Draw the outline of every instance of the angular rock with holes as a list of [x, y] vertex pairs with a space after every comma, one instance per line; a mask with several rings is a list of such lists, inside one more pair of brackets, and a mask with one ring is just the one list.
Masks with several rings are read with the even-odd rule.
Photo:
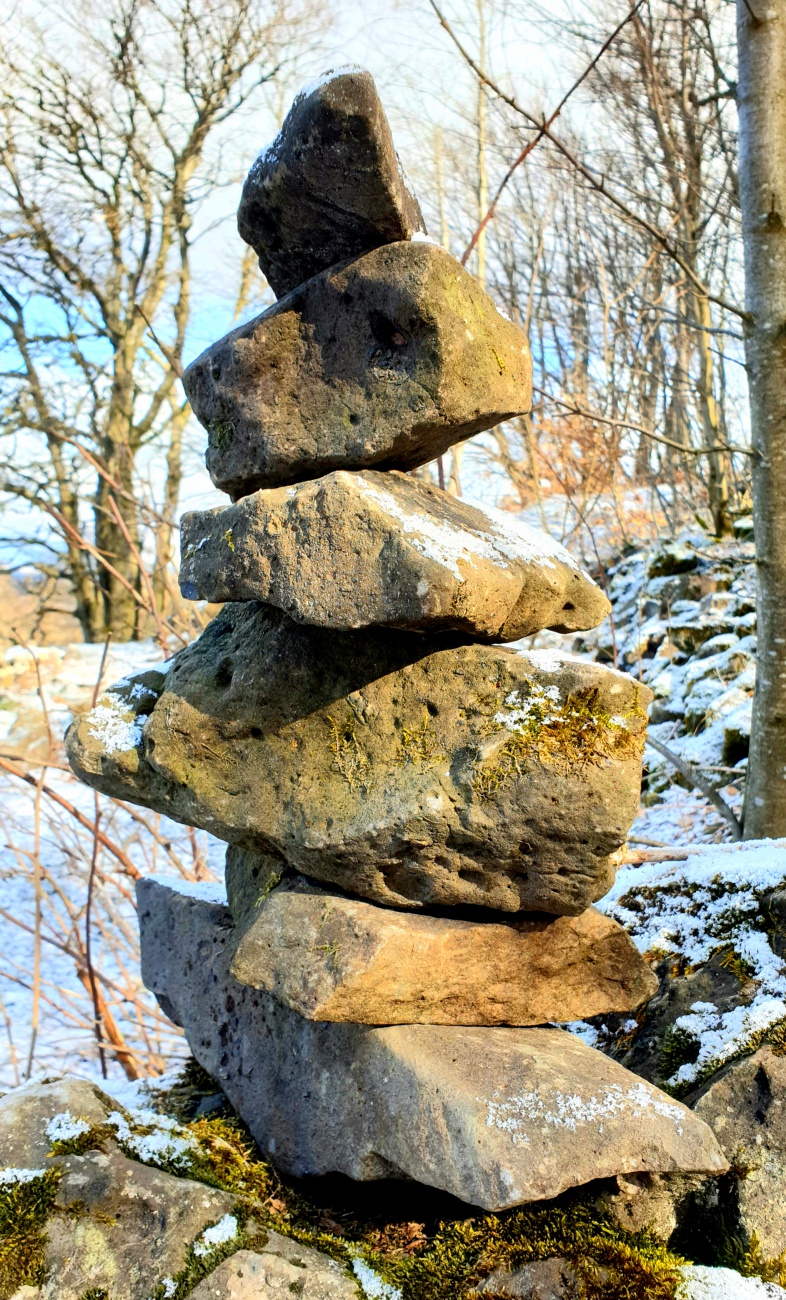
[[354, 1024], [321, 1024], [309, 1021], [268, 994], [237, 983], [229, 969], [233, 945], [233, 922], [226, 904], [186, 894], [163, 882], [145, 879], [137, 885], [144, 981], [186, 1033], [199, 1062], [219, 1083], [264, 1150], [284, 1170], [297, 1176], [341, 1171], [358, 1180], [405, 1176], [447, 1191], [466, 1202], [492, 1210], [555, 1196], [568, 1188], [621, 1172], [687, 1170], [720, 1173], [728, 1166], [709, 1128], [692, 1112], [570, 1034], [558, 1029], [469, 1028], [415, 1024], [378, 1028]]
[[614, 854], [623, 843], [638, 804], [645, 711], [651, 693], [622, 672], [551, 651], [522, 652], [498, 646], [445, 645], [445, 640], [385, 629], [340, 633], [295, 623], [267, 605], [228, 604], [194, 644], [179, 653], [159, 680], [151, 708], [152, 674], [110, 690], [94, 711], [77, 720], [66, 737], [70, 763], [79, 777], [102, 792], [137, 801], [245, 848], [273, 855], [306, 875], [376, 902], [406, 908], [463, 904], [511, 912], [529, 910], [576, 916], [607, 891], [614, 877]]
[[387, 245], [317, 275], [261, 315], [240, 326], [200, 355], [187, 369], [182, 381], [196, 416], [208, 431], [207, 468], [216, 486], [236, 498], [262, 488], [291, 484], [339, 469], [384, 468], [410, 469], [438, 456], [454, 444], [530, 408], [531, 360], [525, 335], [500, 313], [475, 279], [449, 254], [433, 244], [401, 242]]
[[563, 632], [594, 627], [610, 610], [607, 598], [560, 544], [499, 511], [473, 506], [400, 472], [335, 473], [297, 487], [259, 491], [224, 509], [186, 514], [181, 524], [181, 590], [186, 598], [220, 602], [259, 600], [275, 605], [297, 621], [342, 630], [373, 624], [423, 631], [456, 631], [481, 641], [513, 641], [546, 627]]
[[273, 993], [277, 999], [311, 1020], [370, 1024], [527, 1025], [568, 1022], [602, 1014], [634, 1010], [657, 990], [657, 979], [620, 926], [592, 908], [575, 918], [536, 916], [504, 923], [409, 914], [333, 894], [295, 875], [272, 890], [242, 932], [232, 964], [232, 973], [241, 983]]
[[397, 157], [389, 126], [371, 75], [361, 69], [340, 69], [325, 76], [316, 87], [298, 94], [277, 138], [254, 162], [246, 179], [238, 212], [238, 233], [258, 254], [260, 266], [278, 298], [325, 269], [384, 244], [405, 240], [426, 228], [417, 202], [409, 190]]

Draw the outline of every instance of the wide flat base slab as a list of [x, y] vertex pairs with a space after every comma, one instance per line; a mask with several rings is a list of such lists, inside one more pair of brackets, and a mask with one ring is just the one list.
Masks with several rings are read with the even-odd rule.
[[444, 1190], [469, 1203], [493, 1210], [555, 1196], [570, 1187], [619, 1173], [683, 1171], [723, 1172], [728, 1166], [710, 1129], [694, 1113], [568, 1033], [558, 1030], [409, 1025], [375, 1028], [353, 1024], [309, 1022], [270, 995], [239, 984], [228, 971], [235, 936], [228, 907], [211, 899], [210, 887], [176, 887], [148, 878], [137, 884], [144, 981], [183, 1029], [196, 1059], [216, 1079], [261, 1146], [283, 1171], [298, 1176], [340, 1172], [360, 1180], [401, 1175]]

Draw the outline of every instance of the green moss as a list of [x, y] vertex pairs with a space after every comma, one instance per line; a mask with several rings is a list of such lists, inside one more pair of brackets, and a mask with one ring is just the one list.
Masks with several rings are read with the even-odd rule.
[[329, 738], [329, 748], [333, 758], [332, 768], [341, 775], [352, 791], [359, 789], [366, 791], [370, 788], [371, 770], [370, 760], [360, 747], [355, 732], [355, 720], [352, 714], [341, 723], [328, 713], [327, 718], [330, 727]]
[[104, 1288], [90, 1288], [84, 1292], [80, 1298], [80, 1300], [110, 1300], [109, 1294]]
[[[683, 1027], [672, 1025], [665, 1032], [658, 1055], [658, 1072], [665, 1081], [671, 1079], [684, 1064], [692, 1064], [698, 1059], [700, 1044], [696, 1037]], [[691, 1081], [684, 1089], [688, 1091], [695, 1086], [695, 1082]], [[675, 1092], [680, 1089], [669, 1089]]]
[[774, 1258], [769, 1258], [764, 1255], [758, 1238], [754, 1232], [748, 1242], [742, 1243], [737, 1238], [729, 1237], [720, 1262], [725, 1266], [735, 1269], [744, 1276], [758, 1277], [767, 1282], [772, 1282], [786, 1289], [786, 1251]]
[[7, 1300], [23, 1285], [40, 1285], [46, 1280], [45, 1249], [46, 1245], [45, 1224], [53, 1210], [62, 1173], [59, 1168], [53, 1168], [29, 1181], [0, 1185], [0, 1300]]
[[516, 693], [517, 703], [509, 702], [511, 697], [500, 707], [509, 711], [511, 723], [492, 720], [487, 732], [489, 736], [504, 729], [510, 733], [490, 760], [484, 760], [480, 750], [472, 778], [473, 789], [482, 802], [490, 800], [510, 781], [525, 773], [534, 762], [567, 775], [610, 758], [621, 759], [640, 756], [643, 751], [645, 714], [637, 702], [619, 722], [600, 705], [598, 690], [590, 689], [569, 695], [564, 702], [555, 702], [544, 689], [533, 683], [529, 688]]
[[228, 420], [213, 421], [208, 427], [208, 430], [211, 441], [219, 452], [225, 451], [231, 444], [234, 438], [235, 431], [233, 422]]

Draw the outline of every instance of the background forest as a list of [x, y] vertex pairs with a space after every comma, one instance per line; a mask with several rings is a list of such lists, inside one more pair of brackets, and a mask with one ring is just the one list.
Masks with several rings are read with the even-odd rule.
[[[541, 7], [529, 0], [403, 0], [394, 7], [302, 0], [69, 0], [57, 6], [19, 0], [0, 22], [0, 497], [4, 659], [0, 665], [0, 763], [6, 812], [0, 1007], [6, 1038], [0, 1074], [6, 1086], [58, 1062], [135, 1075], [162, 1070], [183, 1054], [182, 1042], [139, 984], [131, 885], [141, 871], [164, 870], [200, 881], [222, 873], [221, 846], [207, 836], [79, 788], [65, 770], [60, 736], [68, 718], [122, 673], [159, 661], [193, 638], [212, 614], [179, 596], [177, 526], [181, 511], [219, 502], [203, 469], [205, 434], [192, 418], [179, 380], [183, 367], [213, 338], [273, 300], [233, 223], [242, 179], [303, 83], [330, 67], [357, 61], [374, 73], [432, 237], [465, 262], [531, 340], [535, 370], [532, 414], [473, 439], [424, 471], [449, 492], [500, 505], [562, 540], [608, 589], [627, 631], [607, 625], [588, 649], [643, 676], [642, 661], [679, 638], [647, 632], [651, 547], [673, 556], [659, 576], [691, 568], [671, 543], [716, 549], [742, 572], [751, 562], [750, 422], [744, 361], [743, 254], [738, 177], [735, 9], [727, 0], [642, 0], [628, 11], [609, 1]], [[677, 774], [677, 813], [659, 827], [664, 839], [721, 839], [736, 834], [744, 781], [741, 753], [704, 747], [682, 773], [661, 756], [659, 799]], [[694, 740], [708, 729], [705, 712], [681, 731]], [[734, 707], [751, 699], [749, 680]]]

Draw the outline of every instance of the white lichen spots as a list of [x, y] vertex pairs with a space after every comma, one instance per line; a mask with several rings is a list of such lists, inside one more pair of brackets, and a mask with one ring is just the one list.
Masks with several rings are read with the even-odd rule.
[[29, 1183], [41, 1178], [45, 1177], [47, 1171], [43, 1169], [33, 1169], [25, 1168], [7, 1167], [0, 1170], [0, 1187], [8, 1187], [13, 1185]]
[[106, 1121], [115, 1131], [120, 1144], [142, 1162], [160, 1167], [172, 1165], [178, 1168], [186, 1168], [190, 1165], [192, 1153], [199, 1147], [196, 1140], [173, 1119], [148, 1109], [131, 1107], [127, 1112], [127, 1117], [117, 1110], [109, 1114]]
[[220, 1247], [232, 1241], [237, 1237], [239, 1229], [239, 1222], [235, 1215], [226, 1212], [216, 1224], [204, 1230], [193, 1246], [193, 1254], [198, 1257], [204, 1257]]
[[385, 1281], [364, 1261], [356, 1255], [352, 1261], [352, 1268], [365, 1296], [370, 1300], [403, 1300], [402, 1293], [400, 1289]]
[[679, 1136], [683, 1130], [683, 1107], [669, 1101], [642, 1081], [625, 1088], [619, 1083], [609, 1084], [600, 1095], [583, 1096], [578, 1093], [569, 1094], [558, 1090], [544, 1095], [536, 1090], [498, 1099], [487, 1099], [486, 1124], [508, 1133], [515, 1145], [529, 1146], [531, 1133], [536, 1130], [543, 1131], [545, 1127], [565, 1128], [572, 1132], [589, 1125], [602, 1135], [606, 1121], [622, 1119], [626, 1122], [641, 1118], [648, 1110], [673, 1122]]
[[484, 518], [484, 525], [475, 531], [432, 516], [405, 510], [393, 495], [359, 475], [354, 476], [356, 485], [391, 518], [401, 525], [405, 538], [418, 553], [445, 567], [459, 581], [466, 580], [459, 564], [471, 565], [475, 558], [507, 567], [508, 562], [516, 561], [553, 569], [557, 561], [577, 572], [577, 565], [565, 548], [547, 534], [538, 532], [502, 511], [489, 507], [474, 507]]
[[88, 728], [90, 735], [99, 740], [105, 753], [109, 754], [133, 750], [142, 744], [142, 728], [148, 716], [143, 714], [136, 715], [130, 705], [114, 692], [107, 692], [89, 715]]
[[72, 1141], [90, 1132], [91, 1124], [82, 1118], [75, 1117], [68, 1111], [64, 1111], [53, 1116], [46, 1125], [45, 1133], [50, 1142], [65, 1142]]

